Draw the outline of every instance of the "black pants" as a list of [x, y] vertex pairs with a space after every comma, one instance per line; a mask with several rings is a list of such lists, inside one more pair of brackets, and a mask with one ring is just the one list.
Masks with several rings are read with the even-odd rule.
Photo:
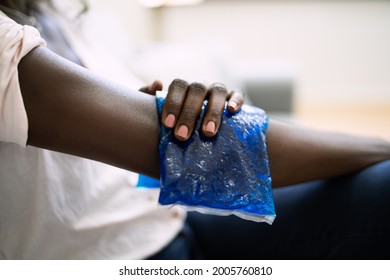
[[276, 189], [273, 191], [277, 217], [273, 225], [242, 220], [233, 216], [224, 217], [194, 213], [189, 213], [186, 225], [181, 233], [163, 250], [151, 259], [390, 259], [390, 160], [372, 166], [355, 174], [324, 181], [318, 181]]

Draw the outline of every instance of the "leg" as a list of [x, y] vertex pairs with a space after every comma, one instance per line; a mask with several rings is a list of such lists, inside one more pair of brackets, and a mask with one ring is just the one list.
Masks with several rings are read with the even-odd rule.
[[179, 234], [175, 237], [176, 238], [172, 241], [160, 251], [147, 259], [151, 260], [181, 260], [196, 259], [200, 258], [196, 255], [198, 252], [197, 247], [192, 229], [187, 225], [185, 225]]
[[206, 259], [390, 259], [390, 220], [387, 215], [390, 211], [390, 161], [386, 161], [367, 168], [355, 174], [324, 181], [318, 181], [276, 189], [274, 193], [277, 217], [272, 227], [265, 224], [245, 221], [232, 216], [226, 217], [210, 216], [190, 212], [188, 221], [196, 236], [196, 240]]

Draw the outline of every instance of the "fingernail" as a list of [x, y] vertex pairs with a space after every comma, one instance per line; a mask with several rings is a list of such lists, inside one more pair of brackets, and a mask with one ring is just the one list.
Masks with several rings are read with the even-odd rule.
[[215, 130], [215, 126], [216, 126], [214, 122], [213, 121], [209, 121], [206, 126], [205, 129], [205, 131], [210, 133], [214, 134]]
[[235, 108], [239, 105], [234, 101], [230, 101], [232, 102], [229, 102], [229, 106], [234, 109], [237, 109]]
[[173, 114], [169, 114], [166, 118], [164, 124], [165, 122], [165, 126], [171, 128], [175, 127], [174, 126], [175, 120], [175, 116]]
[[183, 138], [187, 138], [188, 134], [188, 127], [184, 125], [181, 125], [178, 130], [177, 133], [177, 135]]

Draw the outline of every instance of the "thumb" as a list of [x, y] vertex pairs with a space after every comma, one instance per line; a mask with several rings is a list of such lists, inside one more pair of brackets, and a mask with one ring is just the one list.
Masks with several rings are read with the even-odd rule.
[[140, 91], [151, 95], [155, 95], [157, 90], [158, 91], [159, 91], [163, 89], [163, 85], [161, 81], [157, 80], [156, 79], [153, 83], [147, 86], [141, 88]]

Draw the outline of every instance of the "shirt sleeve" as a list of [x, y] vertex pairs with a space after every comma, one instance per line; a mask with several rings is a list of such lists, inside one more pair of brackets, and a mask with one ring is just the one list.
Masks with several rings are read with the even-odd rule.
[[26, 146], [28, 135], [28, 123], [27, 114], [24, 105], [19, 83], [18, 74], [18, 64], [23, 57], [33, 49], [38, 46], [46, 46], [45, 42], [41, 37], [37, 29], [31, 26], [22, 26], [10, 19], [0, 12], [0, 142], [7, 142], [16, 143], [24, 147]]

